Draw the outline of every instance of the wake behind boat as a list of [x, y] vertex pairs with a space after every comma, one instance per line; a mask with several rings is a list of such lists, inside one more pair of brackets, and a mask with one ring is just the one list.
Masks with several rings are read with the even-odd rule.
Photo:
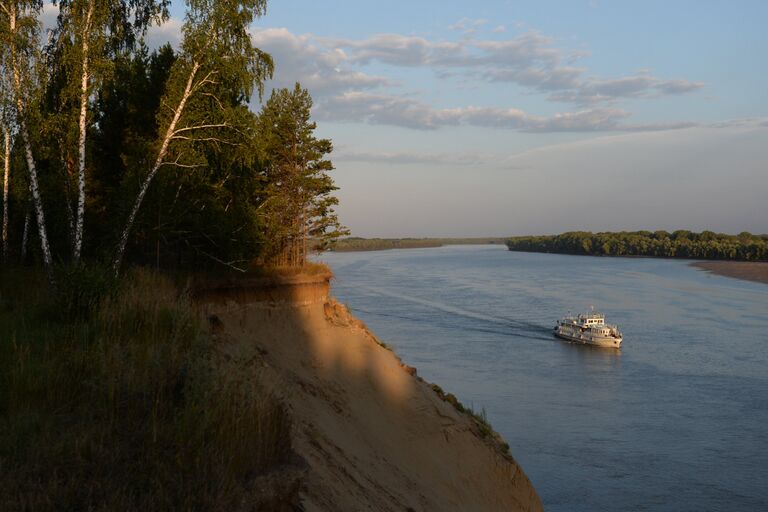
[[610, 325], [606, 324], [604, 315], [598, 312], [593, 311], [586, 314], [579, 314], [575, 316], [567, 316], [557, 322], [553, 333], [556, 337], [577, 343], [601, 347], [620, 348], [622, 340], [622, 334], [616, 325]]

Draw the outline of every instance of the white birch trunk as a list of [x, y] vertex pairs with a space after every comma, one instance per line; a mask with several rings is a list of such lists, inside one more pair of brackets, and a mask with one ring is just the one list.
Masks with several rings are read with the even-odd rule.
[[28, 242], [29, 232], [30, 214], [30, 210], [28, 206], [26, 210], [22, 239], [21, 252], [21, 263], [23, 264], [26, 258]]
[[8, 200], [9, 198], [10, 164], [11, 143], [10, 130], [6, 127], [4, 127], [4, 170], [3, 193], [3, 208], [2, 231], [2, 248], [3, 260], [7, 259], [8, 247], [8, 234], [9, 212]]
[[79, 123], [78, 199], [73, 242], [73, 263], [78, 264], [80, 259], [83, 237], [85, 205], [85, 178], [87, 115], [90, 76], [89, 67], [89, 41], [91, 21], [95, 2], [91, 0], [88, 5], [88, 10], [82, 33], [82, 65], [81, 88]]
[[164, 162], [170, 142], [174, 135], [176, 127], [188, 100], [192, 92], [195, 77], [199, 69], [199, 64], [194, 62], [183, 94], [175, 111], [173, 117], [164, 137], [161, 147], [154, 165], [144, 180], [139, 191], [119, 240], [112, 266], [116, 275], [119, 273], [127, 242], [133, 224], [151, 182]]
[[19, 119], [19, 125], [24, 144], [25, 158], [26, 158], [30, 181], [30, 190], [37, 221], [42, 254], [46, 273], [51, 284], [55, 284], [53, 272], [53, 265], [51, 253], [47, 235], [46, 225], [43, 207], [38, 182], [36, 169], [25, 121]]
[[[22, 97], [22, 90], [20, 73], [14, 46], [11, 46], [11, 56], [14, 84], [14, 90], [18, 119], [19, 130], [22, 137], [30, 182], [30, 190], [37, 220], [39, 235], [45, 270], [50, 283], [55, 286], [52, 257], [48, 240], [44, 212], [38, 182], [36, 166], [32, 152], [29, 135], [24, 117], [24, 101]], [[11, 5], [10, 14], [10, 30], [11, 36], [16, 36], [16, 15], [15, 6]]]
[[[69, 174], [68, 172], [66, 160], [62, 153], [62, 165], [63, 173], [62, 173], [64, 184], [65, 206], [65, 211], [67, 216], [68, 238], [70, 243], [74, 244], [75, 232], [75, 220], [72, 208]], [[64, 147], [62, 142], [62, 148]]]

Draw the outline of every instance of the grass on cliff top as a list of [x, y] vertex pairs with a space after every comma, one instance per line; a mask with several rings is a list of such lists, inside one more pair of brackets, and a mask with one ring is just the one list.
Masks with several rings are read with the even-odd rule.
[[246, 275], [258, 277], [281, 277], [301, 275], [306, 275], [310, 276], [332, 274], [331, 268], [325, 263], [308, 261], [300, 266], [251, 266]]
[[224, 358], [185, 297], [167, 278], [140, 269], [129, 272], [116, 289], [89, 295], [74, 313], [71, 302], [80, 296], [65, 291], [52, 297], [40, 276], [19, 270], [0, 272], [0, 510], [27, 511], [80, 510], [96, 511], [257, 510], [258, 490], [249, 485], [255, 477], [282, 462], [290, 450], [289, 419], [283, 407], [259, 386], [258, 373], [251, 358]]
[[191, 283], [199, 283], [238, 280], [245, 278], [256, 278], [273, 279], [288, 278], [298, 276], [333, 276], [333, 272], [329, 266], [321, 262], [308, 261], [300, 266], [285, 266], [265, 265], [257, 263], [252, 263], [243, 271], [238, 271], [222, 267], [204, 272], [194, 272], [187, 270], [177, 270], [170, 274], [178, 287], [184, 287]]

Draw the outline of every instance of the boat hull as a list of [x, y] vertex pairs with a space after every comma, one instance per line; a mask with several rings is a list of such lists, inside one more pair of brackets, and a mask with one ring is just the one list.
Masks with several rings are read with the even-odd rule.
[[621, 347], [622, 338], [608, 337], [599, 337], [580, 334], [573, 335], [555, 330], [553, 334], [557, 337], [564, 340], [579, 344], [594, 346], [605, 348], [612, 348], [617, 349]]

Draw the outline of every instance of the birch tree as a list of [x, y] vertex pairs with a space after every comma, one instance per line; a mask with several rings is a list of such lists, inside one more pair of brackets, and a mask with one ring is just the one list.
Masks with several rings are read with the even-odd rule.
[[7, 260], [8, 249], [9, 200], [10, 172], [11, 142], [11, 137], [10, 126], [4, 123], [2, 128], [3, 136], [3, 193], [2, 202], [3, 206], [2, 227], [2, 254], [3, 260]]
[[255, 84], [261, 96], [264, 80], [272, 74], [273, 65], [270, 56], [254, 47], [248, 30], [251, 23], [265, 13], [267, 0], [186, 0], [187, 10], [183, 31], [184, 38], [179, 56], [174, 64], [158, 118], [162, 138], [158, 141], [156, 158], [142, 179], [119, 238], [112, 263], [115, 274], [119, 273], [130, 233], [150, 185], [161, 168], [171, 166], [192, 170], [205, 164], [196, 148], [208, 144], [238, 144], [237, 117], [242, 114], [242, 102], [250, 97]]
[[72, 224], [72, 260], [75, 265], [80, 262], [83, 243], [86, 196], [86, 141], [89, 124], [89, 104], [91, 98], [110, 66], [110, 50], [132, 47], [137, 35], [142, 35], [152, 22], [161, 22], [167, 18], [168, 0], [60, 0], [57, 32], [55, 45], [59, 51], [67, 76], [78, 77], [68, 89], [71, 95], [77, 97], [77, 204]]
[[10, 65], [13, 101], [19, 133], [21, 137], [28, 173], [31, 198], [36, 217], [44, 267], [50, 283], [55, 285], [51, 252], [48, 240], [44, 210], [39, 186], [37, 169], [33, 153], [27, 118], [31, 92], [35, 90], [36, 71], [35, 66], [39, 56], [40, 43], [39, 38], [39, 16], [42, 5], [42, 0], [0, 0], [0, 13], [5, 45], [10, 56]]
[[7, 260], [8, 249], [9, 199], [11, 152], [11, 137], [13, 125], [11, 87], [11, 83], [10, 79], [11, 73], [8, 65], [10, 62], [10, 56], [7, 45], [0, 48], [0, 125], [2, 126], [3, 146], [3, 172], [2, 203], [3, 207], [2, 224], [2, 254], [3, 260]]

